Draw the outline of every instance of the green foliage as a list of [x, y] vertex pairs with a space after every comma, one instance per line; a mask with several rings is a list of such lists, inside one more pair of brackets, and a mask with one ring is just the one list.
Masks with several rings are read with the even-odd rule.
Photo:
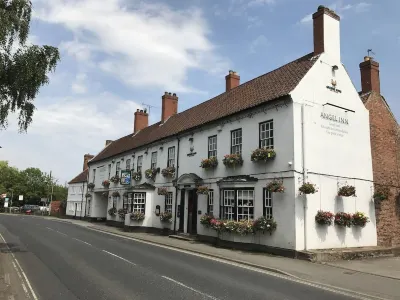
[[29, 33], [32, 8], [31, 0], [0, 0], [0, 128], [5, 129], [8, 124], [8, 116], [10, 112], [19, 112], [19, 121], [18, 123], [20, 132], [25, 132], [32, 121], [32, 117], [35, 109], [33, 102], [41, 87], [49, 82], [48, 73], [55, 70], [57, 63], [60, 59], [60, 55], [57, 48], [50, 46], [27, 45], [27, 40]]

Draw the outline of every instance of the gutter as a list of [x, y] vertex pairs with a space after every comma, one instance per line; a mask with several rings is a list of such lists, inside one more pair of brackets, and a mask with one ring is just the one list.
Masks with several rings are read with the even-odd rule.
[[177, 214], [177, 210], [178, 192], [178, 187], [177, 182], [179, 175], [178, 176], [179, 170], [179, 161], [180, 143], [180, 139], [178, 136], [177, 141], [178, 141], [177, 148], [177, 160], [175, 178], [175, 204], [174, 229], [174, 234], [176, 234], [176, 230]]

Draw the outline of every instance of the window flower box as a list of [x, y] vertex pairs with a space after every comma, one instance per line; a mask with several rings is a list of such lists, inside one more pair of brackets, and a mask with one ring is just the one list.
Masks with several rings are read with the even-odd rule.
[[108, 210], [108, 214], [111, 216], [115, 216], [117, 212], [117, 209], [114, 207], [113, 207]]
[[172, 213], [170, 212], [162, 212], [160, 215], [160, 221], [166, 223], [171, 223], [172, 221]]
[[210, 228], [211, 224], [211, 220], [215, 218], [214, 217], [210, 215], [204, 214], [206, 215], [201, 216], [200, 221], [201, 224], [207, 228]]
[[142, 179], [142, 175], [141, 172], [133, 172], [132, 175], [133, 180], [138, 181], [140, 181]]
[[275, 231], [277, 227], [277, 223], [276, 222], [273, 218], [269, 219], [263, 216], [255, 220], [253, 224], [254, 230], [256, 232], [262, 232], [263, 234], [266, 232], [270, 233], [271, 236], [274, 231]]
[[208, 195], [209, 193], [209, 188], [206, 186], [198, 186], [196, 192], [198, 194], [204, 195]]
[[345, 197], [356, 196], [356, 190], [354, 186], [346, 185], [339, 188], [338, 195], [339, 196]]
[[94, 189], [95, 185], [94, 183], [89, 183], [87, 186], [88, 189], [92, 191]]
[[361, 212], [356, 212], [356, 213], [352, 215], [352, 225], [357, 226], [363, 227], [369, 222], [369, 218], [363, 213]]
[[154, 181], [157, 173], [159, 172], [159, 168], [150, 168], [145, 171], [145, 175], [146, 179], [150, 179]]
[[118, 214], [121, 219], [125, 219], [125, 215], [127, 214], [127, 210], [126, 208], [122, 208], [118, 210]]
[[120, 196], [119, 192], [115, 191], [112, 193], [112, 197], [120, 197]]
[[251, 155], [251, 161], [256, 162], [263, 161], [265, 162], [274, 159], [276, 155], [276, 153], [273, 149], [264, 147], [263, 148], [259, 148], [253, 151]]
[[102, 182], [102, 186], [105, 188], [109, 188], [110, 184], [110, 181], [109, 180], [105, 180]]
[[332, 212], [319, 210], [316, 215], [315, 218], [316, 223], [320, 225], [328, 225], [328, 226], [332, 225], [334, 217], [334, 215]]
[[145, 216], [145, 214], [141, 212], [133, 212], [132, 214], [131, 212], [130, 219], [133, 221], [140, 221], [144, 220]]
[[352, 217], [350, 214], [342, 212], [337, 212], [334, 219], [335, 226], [336, 225], [344, 227], [351, 227], [352, 223]]
[[204, 169], [209, 169], [216, 168], [218, 165], [218, 161], [217, 157], [209, 157], [211, 158], [201, 160], [201, 164], [200, 167]]
[[114, 183], [114, 184], [118, 184], [120, 180], [119, 176], [116, 175], [116, 176], [111, 177], [110, 181]]
[[269, 183], [268, 183], [266, 187], [270, 192], [277, 193], [284, 193], [285, 187], [283, 185], [283, 181], [281, 180], [274, 180]]
[[231, 167], [235, 168], [237, 166], [242, 166], [243, 164], [243, 160], [241, 155], [239, 154], [228, 154], [224, 156], [223, 163], [226, 167]]
[[305, 183], [299, 188], [300, 195], [301, 194], [314, 194], [318, 191], [315, 184], [313, 184], [309, 182]]
[[173, 177], [175, 173], [175, 167], [169, 167], [162, 169], [162, 171], [161, 172], [164, 177]]
[[158, 195], [162, 195], [164, 196], [168, 194], [168, 188], [166, 187], [160, 187], [159, 189], [158, 187], [157, 193], [158, 191]]
[[377, 187], [375, 191], [373, 196], [374, 200], [380, 202], [388, 199], [390, 195], [390, 191], [388, 187]]

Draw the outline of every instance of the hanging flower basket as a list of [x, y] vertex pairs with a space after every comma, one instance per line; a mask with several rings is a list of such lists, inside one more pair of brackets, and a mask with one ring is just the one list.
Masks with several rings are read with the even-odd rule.
[[127, 210], [126, 208], [122, 208], [118, 210], [118, 214], [121, 219], [125, 219], [125, 215], [127, 214]]
[[151, 169], [152, 168], [148, 169], [145, 172], [145, 177], [148, 179], [150, 179], [154, 181], [157, 173], [158, 173], [158, 169], [157, 168]]
[[354, 226], [358, 226], [363, 227], [369, 222], [369, 218], [363, 213], [361, 212], [356, 212], [356, 213], [352, 215], [352, 223]]
[[133, 180], [138, 181], [140, 181], [142, 179], [142, 175], [141, 172], [133, 172], [132, 175]]
[[89, 183], [87, 186], [87, 187], [89, 190], [93, 190], [95, 186], [95, 184], [93, 183]]
[[114, 183], [114, 184], [118, 184], [120, 180], [119, 176], [115, 176], [111, 177], [110, 181]]
[[172, 221], [172, 213], [170, 212], [162, 212], [160, 215], [160, 221], [162, 222], [166, 222], [171, 223]]
[[356, 196], [356, 190], [354, 186], [346, 185], [339, 188], [338, 195], [339, 196], [345, 197]]
[[281, 180], [274, 180], [269, 183], [268, 183], [266, 187], [270, 192], [277, 193], [284, 193], [285, 187], [283, 185], [283, 181]]
[[388, 187], [378, 186], [380, 187], [377, 187], [373, 196], [374, 200], [380, 202], [378, 201], [383, 201], [388, 199], [390, 195], [390, 191]]
[[89, 193], [86, 193], [85, 197], [87, 198], [91, 198], [93, 196]]
[[173, 177], [175, 173], [175, 167], [169, 167], [162, 169], [162, 171], [161, 172], [164, 177]]
[[334, 219], [334, 215], [332, 212], [319, 210], [316, 215], [315, 218], [316, 223], [320, 225], [332, 225], [333, 219]]
[[131, 212], [130, 219], [134, 221], [139, 221], [144, 220], [145, 216], [145, 214], [141, 212], [133, 212], [132, 214]]
[[242, 166], [243, 164], [243, 160], [241, 155], [239, 154], [228, 154], [224, 156], [223, 163], [226, 167], [231, 167], [235, 168], [237, 166]]
[[251, 161], [256, 162], [262, 161], [266, 162], [266, 161], [274, 159], [276, 155], [276, 153], [273, 149], [264, 147], [263, 148], [259, 148], [253, 151], [251, 155]]
[[209, 169], [216, 168], [218, 165], [218, 161], [217, 157], [209, 157], [211, 158], [201, 160], [201, 164], [200, 167], [204, 169]]
[[107, 197], [108, 199], [109, 193], [108, 191], [105, 192], [103, 192], [102, 195], [103, 197]]
[[352, 217], [350, 214], [342, 212], [337, 212], [334, 219], [335, 226], [336, 225], [344, 227], [351, 227], [352, 223]]
[[305, 183], [299, 188], [300, 195], [301, 194], [314, 194], [318, 191], [315, 184], [313, 184], [309, 182]]
[[209, 188], [206, 186], [198, 186], [196, 192], [198, 194], [204, 195], [208, 195], [209, 191]]
[[115, 216], [117, 212], [117, 209], [114, 207], [113, 207], [108, 210], [108, 214], [111, 216]]
[[256, 219], [253, 224], [254, 230], [256, 232], [261, 232], [264, 234], [265, 232], [269, 232], [271, 236], [274, 231], [275, 231], [277, 227], [277, 223], [275, 222], [273, 218], [269, 219], [265, 217], [261, 217], [257, 219]]
[[164, 196], [168, 194], [168, 188], [166, 187], [159, 187], [157, 191], [158, 191], [158, 195], [164, 195]]
[[119, 197], [120, 196], [119, 192], [115, 191], [112, 193], [112, 197]]
[[102, 182], [102, 186], [106, 188], [109, 188], [110, 184], [110, 181], [109, 180], [105, 180]]

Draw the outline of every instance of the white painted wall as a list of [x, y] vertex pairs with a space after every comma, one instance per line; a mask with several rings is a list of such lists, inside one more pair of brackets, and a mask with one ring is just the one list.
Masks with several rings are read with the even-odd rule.
[[323, 23], [324, 23], [323, 27], [325, 40], [324, 42], [325, 50], [325, 54], [330, 56], [340, 62], [340, 21], [337, 20], [325, 14], [323, 17], [324, 18]]
[[66, 211], [66, 215], [71, 216], [83, 217], [84, 216], [85, 204], [85, 195], [87, 191], [87, 186], [86, 182], [81, 182], [83, 183], [76, 183], [68, 185], [67, 207]]

